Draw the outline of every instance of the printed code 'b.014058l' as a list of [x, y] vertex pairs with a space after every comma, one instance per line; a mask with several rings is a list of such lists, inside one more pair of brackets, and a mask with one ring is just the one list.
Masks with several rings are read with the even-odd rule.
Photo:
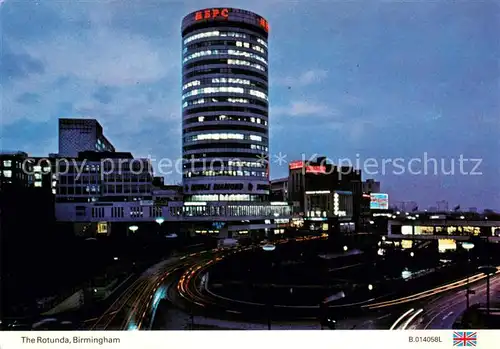
[[441, 343], [442, 341], [440, 337], [438, 336], [427, 336], [423, 337], [419, 336], [410, 336], [409, 335], [408, 340], [410, 343]]

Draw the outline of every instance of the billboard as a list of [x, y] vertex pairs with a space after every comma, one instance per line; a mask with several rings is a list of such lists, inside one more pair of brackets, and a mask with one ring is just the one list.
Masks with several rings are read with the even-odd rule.
[[376, 209], [387, 210], [389, 207], [388, 194], [382, 193], [374, 193], [370, 194], [370, 209]]

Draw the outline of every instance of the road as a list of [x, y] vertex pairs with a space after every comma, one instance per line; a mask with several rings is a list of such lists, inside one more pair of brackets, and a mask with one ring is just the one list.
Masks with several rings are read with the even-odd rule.
[[[438, 296], [430, 298], [427, 302], [416, 302], [408, 305], [408, 309], [403, 314], [393, 325], [395, 330], [435, 329], [452, 329], [455, 322], [466, 309], [466, 292], [463, 287], [458, 289], [453, 289]], [[470, 305], [478, 303], [486, 304], [486, 278], [482, 278], [473, 282], [469, 288], [476, 293], [470, 295]], [[498, 273], [490, 278], [490, 300], [500, 291], [500, 274]]]
[[[294, 318], [299, 313], [298, 321], [318, 324], [319, 306], [308, 306], [298, 307], [276, 306], [240, 301], [219, 296], [207, 290], [204, 277], [206, 269], [229, 255], [258, 248], [260, 246], [249, 246], [212, 249], [172, 258], [156, 265], [145, 272], [117, 298], [115, 302], [98, 318], [86, 321], [80, 329], [93, 330], [150, 330], [158, 303], [162, 298], [166, 298], [189, 314], [235, 322], [264, 321], [271, 310], [273, 321], [281, 321]], [[398, 329], [416, 329], [451, 328], [456, 319], [465, 309], [464, 279], [412, 295], [381, 302], [372, 301], [347, 307], [360, 309], [362, 313], [337, 321], [339, 329], [374, 329], [389, 328], [404, 309], [415, 308], [409, 313], [393, 328]], [[478, 274], [469, 278], [477, 294], [471, 296], [471, 304], [483, 301], [485, 284], [484, 275]], [[500, 270], [491, 280], [492, 296], [500, 287]], [[341, 309], [338, 314], [345, 312]]]
[[171, 258], [152, 267], [145, 272], [116, 299], [116, 300], [100, 317], [84, 321], [80, 329], [85, 330], [141, 330], [149, 328], [154, 317], [156, 308], [160, 300], [167, 296], [168, 289], [168, 285], [176, 281], [175, 276], [179, 270], [189, 269], [198, 264], [201, 260], [210, 259], [227, 252], [222, 249], [214, 249], [205, 251], [197, 252], [184, 256]]
[[[365, 304], [352, 304], [345, 308], [362, 308], [362, 314], [353, 315], [351, 319], [337, 320], [338, 328], [379, 329], [392, 327], [391, 325], [401, 313], [399, 310], [415, 309], [404, 317], [394, 329], [414, 329], [451, 328], [457, 318], [466, 308], [465, 288], [467, 284], [467, 277], [453, 282], [405, 297], [378, 302], [372, 301]], [[179, 281], [177, 290], [184, 300], [192, 303], [194, 307], [201, 308], [204, 314], [224, 319], [232, 319], [236, 321], [241, 321], [241, 319], [258, 320], [266, 319], [270, 307], [263, 304], [232, 299], [218, 295], [206, 288], [202, 281], [203, 272], [215, 261], [210, 261], [202, 262], [186, 272]], [[271, 310], [273, 319], [308, 320], [318, 322], [319, 306], [278, 306], [274, 305]], [[470, 297], [471, 304], [485, 301], [486, 277], [481, 273], [468, 277], [475, 294]], [[491, 277], [491, 295], [495, 294], [496, 290], [500, 288], [500, 274]], [[334, 314], [343, 312], [335, 312], [334, 307], [330, 307]]]

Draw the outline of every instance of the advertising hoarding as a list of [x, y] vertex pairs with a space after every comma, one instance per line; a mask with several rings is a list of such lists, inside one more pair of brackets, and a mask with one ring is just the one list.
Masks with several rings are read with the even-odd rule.
[[371, 194], [370, 195], [370, 209], [378, 209], [385, 210], [389, 209], [389, 207], [388, 194], [382, 193], [373, 193]]

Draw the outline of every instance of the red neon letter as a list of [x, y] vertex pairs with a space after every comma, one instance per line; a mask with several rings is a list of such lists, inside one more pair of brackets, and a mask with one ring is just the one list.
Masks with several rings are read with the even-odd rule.
[[211, 11], [209, 10], [205, 10], [204, 13], [204, 19], [209, 19], [211, 16]]
[[226, 8], [227, 9], [223, 9], [221, 12], [221, 16], [227, 18], [228, 16], [228, 9]]
[[195, 20], [197, 21], [203, 19], [202, 12], [200, 11], [198, 12], [196, 12], [195, 16]]
[[220, 12], [220, 10], [218, 9], [213, 9], [212, 12], [212, 17], [215, 18], [219, 16]]

